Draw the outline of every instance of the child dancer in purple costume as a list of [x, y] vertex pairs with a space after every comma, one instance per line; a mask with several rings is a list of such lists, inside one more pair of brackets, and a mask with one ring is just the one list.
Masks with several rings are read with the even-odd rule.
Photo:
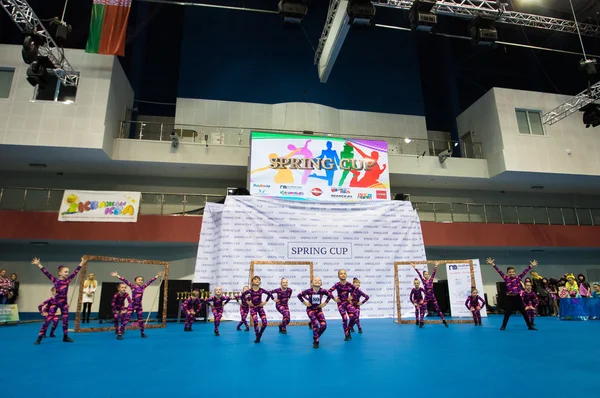
[[423, 284], [423, 287], [425, 292], [425, 296], [423, 304], [427, 309], [428, 302], [432, 302], [435, 310], [441, 318], [444, 325], [448, 328], [448, 325], [445, 319], [443, 314], [440, 309], [436, 298], [434, 292], [433, 287], [433, 283], [435, 275], [437, 271], [438, 263], [435, 263], [433, 274], [429, 275], [428, 271], [424, 271], [423, 274], [417, 269], [415, 264], [412, 264], [413, 268], [414, 268]]
[[[45, 318], [47, 317], [51, 307], [54, 303], [54, 298], [56, 294], [56, 288], [52, 286], [51, 291], [52, 296], [39, 305], [38, 309], [41, 315]], [[58, 309], [52, 321], [52, 326], [50, 336], [52, 338], [56, 337], [54, 333], [58, 325], [60, 316], [58, 313]], [[43, 338], [47, 337], [45, 333]]]
[[[118, 291], [114, 295], [112, 300], [111, 305], [114, 321], [115, 333], [118, 334], [120, 325], [126, 315], [128, 305], [131, 304], [131, 299], [129, 295], [126, 290], [128, 286], [124, 283], [118, 284]], [[128, 302], [127, 307], [125, 304], [125, 300], [129, 301]]]
[[118, 340], [122, 340], [122, 336], [129, 321], [133, 313], [136, 312], [138, 323], [142, 338], [146, 338], [148, 337], [145, 333], [142, 302], [144, 290], [159, 277], [163, 275], [162, 271], [152, 278], [146, 283], [144, 285], [144, 279], [140, 276], [135, 277], [135, 284], [133, 284], [124, 278], [118, 275], [119, 274], [115, 271], [110, 274], [114, 277], [116, 277], [129, 286], [132, 292], [132, 300], [129, 305], [117, 337]]
[[182, 306], [182, 310], [185, 316], [184, 328], [184, 332], [192, 332], [192, 325], [196, 318], [196, 313], [201, 309], [202, 305], [202, 301], [199, 297], [199, 290], [194, 289], [190, 297], [183, 301]]
[[530, 270], [538, 264], [536, 260], [530, 262], [530, 264], [518, 277], [514, 268], [515, 267], [508, 267], [507, 270], [508, 275], [506, 275], [497, 267], [492, 258], [487, 258], [486, 262], [491, 265], [499, 274], [506, 283], [506, 290], [504, 314], [503, 322], [500, 330], [505, 330], [509, 319], [513, 312], [513, 311], [518, 310], [521, 314], [527, 325], [529, 330], [537, 330], [531, 323], [525, 311], [523, 301], [520, 295], [522, 290], [521, 281]]
[[[299, 293], [297, 296], [300, 301], [306, 305], [307, 309], [307, 314], [310, 320], [313, 332], [313, 348], [319, 348], [319, 337], [323, 334], [327, 327], [327, 324], [322, 310], [333, 297], [329, 292], [322, 288], [322, 280], [318, 277], [314, 277], [311, 283], [311, 288], [305, 290]], [[327, 297], [325, 302], [321, 301], [323, 296]]]
[[[256, 338], [254, 343], [260, 343], [262, 335], [267, 326], [267, 319], [264, 306], [272, 297], [270, 292], [260, 287], [261, 279], [259, 276], [254, 276], [251, 281], [251, 288], [242, 294], [242, 298], [248, 305], [250, 309], [250, 313], [254, 323], [254, 327]], [[259, 331], [258, 327], [258, 316], [260, 316], [262, 325]], [[267, 295], [266, 301], [262, 301], [262, 296]]]
[[62, 317], [63, 331], [63, 342], [74, 342], [68, 336], [68, 321], [69, 309], [67, 296], [69, 284], [79, 272], [81, 268], [87, 261], [87, 257], [82, 257], [80, 263], [76, 268], [73, 273], [69, 275], [69, 268], [62, 265], [58, 267], [58, 278], [55, 277], [48, 272], [41, 264], [40, 259], [36, 258], [32, 259], [32, 264], [37, 266], [52, 282], [56, 290], [56, 294], [54, 298], [54, 305], [51, 305], [45, 321], [39, 333], [38, 338], [35, 343], [37, 345], [41, 343], [42, 336], [46, 334], [47, 329], [49, 325], [53, 320], [57, 310], [60, 309]]
[[535, 326], [534, 318], [535, 318], [536, 309], [539, 304], [539, 300], [536, 293], [532, 289], [532, 283], [528, 281], [525, 285], [525, 291], [521, 292], [521, 296], [525, 309], [526, 314], [532, 326]]
[[247, 303], [242, 298], [245, 292], [249, 289], [248, 286], [244, 286], [241, 294], [235, 296], [236, 300], [240, 306], [240, 315], [241, 319], [237, 326], [237, 331], [241, 330], [241, 326], [245, 324], [245, 332], [249, 331], [249, 327], [247, 319], [249, 312], [249, 308]]
[[290, 321], [289, 298], [290, 300], [293, 290], [288, 287], [288, 282], [286, 278], [282, 278], [280, 288], [271, 291], [271, 295], [276, 294], [277, 298], [272, 299], [275, 301], [277, 310], [282, 316], [282, 322], [279, 328], [279, 332], [283, 334], [287, 334], [286, 328]]
[[[362, 334], [362, 330], [360, 322], [360, 307], [368, 301], [370, 297], [366, 294], [360, 290], [360, 280], [357, 278], [353, 278], [353, 284], [355, 288], [354, 292], [351, 293], [351, 304], [355, 311], [354, 324], [350, 324], [349, 327], [351, 332], [355, 332], [353, 327], [355, 323], [358, 328], [358, 333]], [[360, 299], [362, 296], [364, 299], [361, 303]]]
[[413, 282], [414, 286], [410, 293], [409, 297], [411, 302], [415, 307], [416, 325], [422, 328], [424, 324], [424, 317], [427, 307], [424, 303], [425, 290], [420, 287], [420, 283], [419, 279], [415, 278]]
[[472, 312], [473, 319], [476, 326], [482, 326], [480, 310], [486, 305], [485, 300], [478, 295], [478, 291], [476, 288], [472, 288], [470, 296], [466, 299], [465, 304], [466, 308]]
[[206, 299], [205, 302], [206, 304], [211, 306], [211, 310], [213, 314], [214, 320], [214, 332], [215, 336], [219, 336], [219, 330], [218, 330], [223, 313], [224, 307], [231, 299], [231, 298], [227, 296], [223, 296], [221, 287], [215, 287], [215, 295]]
[[356, 290], [355, 286], [347, 281], [347, 274], [345, 270], [342, 269], [338, 271], [339, 281], [327, 291], [331, 295], [333, 291], [337, 291], [337, 297], [332, 298], [337, 304], [342, 320], [343, 328], [345, 336], [345, 341], [349, 341], [352, 337], [349, 327], [348, 319], [350, 319], [350, 325], [355, 325], [356, 313], [353, 306], [351, 304], [351, 295]]

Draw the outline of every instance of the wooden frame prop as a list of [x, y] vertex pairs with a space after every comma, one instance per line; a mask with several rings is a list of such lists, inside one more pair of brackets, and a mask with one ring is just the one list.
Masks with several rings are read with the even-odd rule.
[[[446, 260], [432, 261], [426, 260], [428, 261], [406, 261], [394, 262], [394, 273], [395, 295], [396, 319], [393, 321], [399, 324], [409, 324], [414, 325], [415, 321], [414, 319], [407, 320], [403, 320], [401, 314], [401, 310], [400, 289], [398, 277], [398, 270], [400, 266], [405, 266], [412, 267], [412, 264], [428, 264], [426, 265], [432, 264], [445, 265], [449, 263], [452, 264], [470, 264], [470, 270], [471, 286], [475, 286], [475, 282], [474, 269], [472, 260]], [[458, 319], [454, 320], [447, 320], [447, 323], [462, 324], [473, 323], [472, 319]], [[428, 320], [425, 318], [424, 324], [441, 324], [442, 320]], [[418, 276], [415, 272], [415, 277], [419, 277]]]
[[[163, 301], [162, 322], [158, 323], [145, 325], [146, 329], [166, 328], [167, 312], [168, 284], [169, 266], [168, 262], [152, 260], [131, 259], [101, 256], [84, 256], [87, 260], [83, 265], [79, 274], [80, 278], [79, 295], [77, 306], [74, 332], [91, 332], [114, 331], [114, 326], [88, 328], [80, 328], [84, 285], [87, 274], [88, 262], [100, 262], [119, 263], [136, 264], [159, 265], [164, 266], [163, 287]], [[135, 329], [139, 329], [137, 321], [128, 323], [127, 330]], [[151, 307], [150, 312], [153, 311]]]
[[[310, 279], [311, 283], [314, 276], [313, 262], [307, 261], [253, 261], [250, 263], [249, 282], [249, 287], [251, 284], [251, 280], [254, 276], [255, 265], [265, 265], [288, 266], [309, 266]], [[308, 321], [303, 322], [290, 322], [287, 326], [306, 326]], [[267, 326], [278, 326], [282, 323], [280, 322], [268, 322]], [[253, 325], [252, 317], [250, 317], [250, 325]]]

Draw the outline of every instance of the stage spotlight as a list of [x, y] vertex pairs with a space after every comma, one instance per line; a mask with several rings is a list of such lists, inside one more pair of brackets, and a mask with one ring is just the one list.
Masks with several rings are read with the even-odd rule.
[[24, 34], [24, 38], [22, 51], [22, 55], [23, 61], [27, 64], [31, 64], [38, 59], [38, 55], [39, 47], [43, 45], [45, 41], [43, 37], [39, 35], [28, 32]]
[[49, 33], [52, 35], [55, 41], [59, 47], [63, 47], [67, 40], [69, 34], [72, 30], [72, 26], [67, 24], [66, 22], [62, 21], [57, 17], [55, 17], [50, 24], [48, 28]]
[[42, 88], [46, 87], [50, 80], [50, 75], [47, 70], [47, 68], [53, 68], [53, 64], [49, 60], [47, 57], [38, 57], [38, 59], [32, 62], [26, 72], [27, 80], [34, 87], [38, 85]]
[[471, 39], [473, 45], [481, 45], [492, 46], [498, 38], [497, 30], [494, 26], [494, 19], [485, 18], [478, 16], [473, 20], [469, 26], [469, 30]]
[[306, 15], [308, 10], [308, 6], [304, 0], [281, 0], [278, 5], [278, 9], [280, 14], [283, 18], [284, 24], [295, 25], [300, 24]]
[[600, 105], [592, 103], [581, 108], [580, 111], [584, 112], [583, 117], [583, 122], [586, 128], [593, 127], [597, 127], [600, 123]]
[[596, 59], [583, 59], [581, 60], [580, 61], [580, 67], [583, 72], [588, 76], [593, 76], [597, 74], [596, 63]]
[[411, 30], [415, 31], [430, 32], [437, 23], [437, 16], [431, 11], [437, 0], [415, 0], [410, 10], [409, 17], [411, 26]]
[[372, 22], [376, 12], [375, 7], [370, 0], [350, 0], [347, 9], [347, 13], [349, 18], [349, 22], [351, 25], [364, 26], [371, 26]]
[[228, 187], [227, 190], [227, 195], [230, 196], [249, 196], [250, 194], [247, 188], [238, 188]]

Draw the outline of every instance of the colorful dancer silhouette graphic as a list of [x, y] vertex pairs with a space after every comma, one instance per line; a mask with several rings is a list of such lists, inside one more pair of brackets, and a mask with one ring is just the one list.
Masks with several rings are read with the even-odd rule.
[[[351, 160], [354, 159], [354, 149], [349, 143], [345, 143], [342, 151], [340, 155], [341, 160], [347, 159]], [[343, 184], [346, 178], [350, 171], [351, 170], [345, 169], [347, 170], [343, 170], [341, 178], [338, 184], [339, 187], [343, 186]]]
[[[274, 177], [274, 182], [277, 184], [291, 184], [295, 181], [291, 170], [285, 168], [281, 168], [283, 169], [278, 169]], [[271, 170], [271, 166], [267, 166], [251, 171], [251, 175], [255, 173], [262, 172], [262, 171]], [[268, 155], [268, 160], [280, 157], [276, 153], [272, 153]], [[286, 159], [289, 155], [285, 157]]]
[[376, 163], [368, 170], [366, 170], [363, 176], [357, 183], [356, 187], [375, 187], [379, 186], [383, 187], [381, 183], [378, 180], [380, 176], [386, 169], [385, 163], [381, 168], [378, 163], [379, 155], [378, 151], [372, 151], [370, 156], [367, 155], [361, 150], [352, 143], [348, 141], [348, 145], [351, 145], [364, 160], [371, 160]]
[[[305, 142], [304, 147], [298, 148], [294, 144], [290, 144], [286, 147], [292, 152], [285, 157], [292, 157], [300, 154], [304, 158], [313, 159], [313, 152], [308, 149], [308, 145], [311, 141], [310, 139]], [[305, 170], [302, 179], [302, 184], [304, 185], [307, 183], [309, 175], [311, 174], [311, 170]]]
[[333, 168], [325, 170], [325, 176], [319, 176], [313, 173], [309, 177], [326, 180], [329, 186], [333, 186], [333, 180], [335, 172], [338, 168], [340, 164], [340, 159], [337, 153], [337, 151], [332, 149], [333, 145], [331, 141], [327, 141], [326, 145], [326, 149], [322, 150], [321, 154], [315, 159], [330, 159], [334, 161]]

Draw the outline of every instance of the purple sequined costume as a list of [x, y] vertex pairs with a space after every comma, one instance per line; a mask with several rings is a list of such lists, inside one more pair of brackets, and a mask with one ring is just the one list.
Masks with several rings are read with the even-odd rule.
[[127, 309], [127, 312], [123, 318], [121, 327], [119, 332], [119, 336], [123, 334], [128, 323], [134, 311], [136, 313], [139, 327], [140, 331], [143, 337], [145, 329], [144, 325], [142, 301], [143, 297], [144, 290], [153, 282], [158, 278], [154, 277], [147, 282], [141, 286], [132, 283], [128, 281], [123, 277], [119, 277], [120, 280], [131, 288], [132, 293], [131, 297], [131, 301]]
[[533, 309], [525, 309], [526, 314], [531, 324], [534, 324], [534, 321], [536, 310], [539, 304], [539, 300], [537, 294], [533, 291], [530, 292], [524, 291], [521, 294], [522, 299], [525, 307], [533, 307]]
[[306, 308], [307, 314], [310, 320], [313, 332], [313, 343], [319, 343], [320, 336], [325, 332], [327, 325], [322, 309], [318, 307], [322, 302], [322, 296], [327, 296], [325, 303], [328, 303], [333, 297], [328, 291], [322, 288], [315, 292], [312, 287], [301, 292], [297, 296], [302, 303], [307, 302], [311, 305]]
[[506, 283], [506, 292], [505, 301], [504, 316], [501, 329], [505, 328], [512, 313], [516, 310], [520, 312], [528, 327], [531, 329], [532, 325], [526, 313], [523, 302], [520, 296], [522, 290], [521, 281], [532, 268], [530, 264], [520, 275], [513, 277], [506, 275], [493, 263], [493, 268], [498, 272], [501, 277]]
[[[50, 311], [50, 309], [54, 304], [54, 300], [53, 298], [49, 298], [39, 305], [38, 308], [40, 314], [47, 313], [47, 315]], [[54, 333], [59, 323], [59, 315], [55, 315], [52, 321], [52, 326], [50, 334], [51, 337], [55, 337]]]
[[[267, 326], [267, 319], [266, 314], [264, 308], [259, 306], [261, 304], [263, 295], [267, 296], [266, 302], [273, 298], [272, 297], [270, 292], [260, 287], [257, 291], [250, 289], [243, 293], [242, 296], [243, 300], [247, 302], [250, 308], [250, 314], [254, 323], [254, 328], [257, 339], [259, 340]], [[258, 326], [259, 322], [258, 318], [260, 315], [261, 321], [261, 326], [260, 331]]]
[[471, 295], [466, 299], [465, 304], [466, 308], [470, 310], [473, 309], [472, 314], [475, 325], [481, 325], [481, 316], [480, 312], [481, 308], [485, 307], [485, 300], [478, 295], [475, 296]]
[[410, 299], [411, 303], [416, 304], [415, 309], [415, 316], [418, 323], [423, 323], [424, 318], [427, 308], [424, 299], [425, 291], [422, 287], [417, 288], [413, 288], [410, 293]]
[[248, 326], [247, 318], [249, 313], [249, 309], [248, 305], [246, 301], [242, 299], [242, 294], [240, 294], [235, 296], [235, 298], [238, 302], [240, 304], [240, 308], [239, 310], [241, 319], [237, 326], [238, 331], [243, 324], [246, 328], [246, 332], [249, 328], [249, 324]]
[[276, 308], [278, 312], [282, 315], [282, 322], [280, 326], [280, 331], [286, 331], [286, 328], [290, 321], [289, 299], [291, 298], [293, 290], [290, 287], [285, 290], [278, 288], [272, 291], [271, 290], [271, 295], [276, 294], [279, 301], [279, 303], [276, 303]]
[[116, 334], [119, 332], [119, 326], [123, 321], [126, 315], [121, 312], [126, 308], [125, 301], [126, 299], [130, 305], [131, 299], [128, 293], [122, 295], [118, 292], [114, 294], [111, 304], [112, 311], [114, 319], [114, 325]]
[[435, 311], [437, 312], [443, 321], [445, 320], [444, 316], [440, 309], [436, 298], [434, 292], [433, 288], [434, 278], [438, 268], [435, 268], [431, 275], [431, 277], [427, 280], [425, 280], [420, 271], [415, 268], [416, 271], [423, 285], [425, 293], [423, 304], [426, 310], [427, 309], [428, 303], [431, 302], [433, 303]]
[[65, 338], [68, 334], [68, 326], [69, 308], [67, 296], [69, 284], [79, 272], [82, 266], [80, 265], [75, 268], [72, 274], [65, 279], [59, 279], [50, 274], [43, 266], [41, 270], [52, 282], [56, 290], [56, 293], [53, 299], [55, 303], [50, 308], [45, 321], [40, 330], [38, 337], [44, 336], [50, 323], [54, 320], [57, 309], [60, 308], [62, 318], [63, 334]]
[[356, 288], [351, 294], [351, 304], [355, 311], [355, 323], [359, 329], [361, 329], [360, 318], [360, 307], [359, 303], [362, 296], [364, 299], [361, 304], [365, 304], [369, 299], [370, 297], [358, 288]]
[[230, 297], [221, 295], [223, 296], [217, 297], [218, 296], [213, 296], [205, 300], [206, 303], [211, 305], [211, 310], [213, 314], [214, 320], [214, 332], [218, 335], [218, 330], [223, 313], [224, 305], [228, 303], [231, 300]]
[[182, 302], [182, 311], [185, 316], [184, 326], [184, 330], [192, 330], [192, 325], [196, 319], [196, 315], [200, 310], [202, 306], [203, 300], [197, 297], [190, 296]]
[[353, 327], [356, 321], [356, 313], [354, 308], [350, 302], [350, 296], [357, 288], [351, 283], [347, 282], [344, 284], [338, 282], [327, 291], [331, 295], [333, 291], [337, 291], [337, 297], [341, 302], [337, 303], [339, 312], [342, 317], [343, 330], [346, 337], [349, 337], [350, 333], [349, 329]]

